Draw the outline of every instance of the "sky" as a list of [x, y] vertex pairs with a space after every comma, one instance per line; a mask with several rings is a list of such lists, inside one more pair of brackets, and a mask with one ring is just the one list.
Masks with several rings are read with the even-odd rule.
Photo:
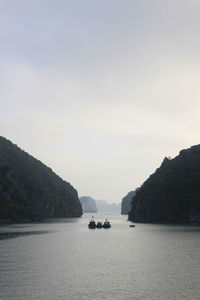
[[200, 0], [194, 0], [69, 0], [0, 0], [0, 134], [50, 167], [65, 180], [69, 182], [77, 189], [79, 196], [89, 195], [96, 199], [119, 203], [128, 192], [140, 186], [160, 165], [165, 156], [175, 157], [181, 150], [199, 143], [200, 133]]

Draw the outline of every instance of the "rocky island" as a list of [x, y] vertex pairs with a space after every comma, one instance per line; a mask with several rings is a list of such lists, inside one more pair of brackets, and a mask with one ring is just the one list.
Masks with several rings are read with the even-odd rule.
[[41, 162], [22, 150], [4, 137], [0, 137], [0, 222], [8, 221], [39, 220], [39, 219], [57, 217], [80, 217], [82, 214], [82, 208], [78, 198], [78, 194], [71, 184], [63, 180], [50, 169]]
[[137, 189], [135, 191], [131, 191], [122, 199], [121, 206], [121, 214], [124, 215], [128, 215], [129, 211], [130, 213], [131, 207], [131, 203], [133, 199], [133, 197], [135, 197]]
[[164, 159], [161, 165], [144, 183], [138, 191], [132, 202], [132, 207], [129, 216], [129, 220], [136, 222], [143, 222], [190, 223], [195, 223], [200, 224], [200, 145], [196, 145], [188, 149], [180, 151], [179, 155], [173, 159], [167, 158]]
[[97, 212], [97, 208], [95, 200], [91, 197], [89, 196], [82, 196], [81, 198], [80, 196], [80, 201], [82, 206], [83, 212], [84, 213], [95, 213]]

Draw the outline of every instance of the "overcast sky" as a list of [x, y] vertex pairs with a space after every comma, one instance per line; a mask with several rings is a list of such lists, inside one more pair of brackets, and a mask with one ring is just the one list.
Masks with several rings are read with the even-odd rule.
[[194, 0], [45, 0], [0, 0], [0, 135], [4, 136], [46, 164], [78, 190], [79, 196], [87, 195], [112, 202], [120, 202], [123, 196], [143, 183], [160, 165], [165, 156], [175, 157], [180, 150], [199, 143], [200, 129], [200, 0]]

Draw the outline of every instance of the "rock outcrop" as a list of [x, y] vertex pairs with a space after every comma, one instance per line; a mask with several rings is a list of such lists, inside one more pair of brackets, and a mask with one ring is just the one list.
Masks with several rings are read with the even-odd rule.
[[132, 206], [129, 216], [129, 220], [139, 222], [161, 222], [196, 223], [200, 224], [200, 145], [197, 145], [185, 150], [180, 151], [179, 155], [173, 159], [165, 158], [160, 167], [146, 180], [133, 199]]
[[133, 199], [133, 198], [136, 194], [136, 192], [137, 190], [133, 191], [131, 191], [122, 199], [121, 206], [121, 214], [124, 215], [128, 215], [129, 211], [130, 213], [131, 207], [131, 203]]
[[84, 196], [80, 197], [80, 202], [82, 206], [83, 212], [84, 213], [95, 213], [97, 212], [97, 208], [95, 200], [91, 197], [87, 196]]
[[0, 221], [11, 221], [34, 220], [52, 217], [80, 217], [82, 214], [82, 208], [78, 198], [78, 194], [71, 184], [63, 180], [50, 169], [38, 160], [22, 150], [7, 139], [0, 137]]

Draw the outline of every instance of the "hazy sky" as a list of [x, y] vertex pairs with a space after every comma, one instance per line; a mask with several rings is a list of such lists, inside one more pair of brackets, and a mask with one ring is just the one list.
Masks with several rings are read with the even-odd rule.
[[143, 183], [160, 165], [165, 156], [176, 156], [180, 150], [199, 143], [200, 129], [200, 0], [194, 0], [69, 0], [0, 0], [0, 135], [4, 136], [49, 166], [64, 179], [69, 182], [77, 189], [80, 196], [87, 195], [112, 202], [120, 202], [123, 196]]

